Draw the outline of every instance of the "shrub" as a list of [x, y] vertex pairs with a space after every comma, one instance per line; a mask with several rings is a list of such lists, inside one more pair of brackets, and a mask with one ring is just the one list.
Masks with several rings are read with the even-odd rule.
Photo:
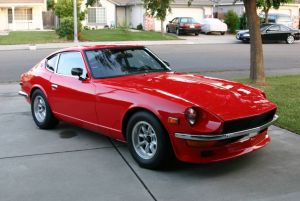
[[[68, 40], [70, 40], [74, 39], [74, 24], [73, 17], [65, 17], [60, 19], [60, 25], [58, 29], [56, 29], [56, 33], [58, 34], [60, 38], [67, 37]], [[80, 34], [82, 28], [82, 25], [80, 21], [78, 19], [78, 36], [79, 38]]]
[[239, 22], [239, 18], [237, 14], [232, 10], [231, 10], [227, 12], [224, 17], [225, 17], [225, 22], [228, 26], [228, 29], [230, 33], [235, 33], [235, 32], [238, 27]]
[[137, 25], [137, 30], [143, 30], [143, 25], [140, 23], [141, 24]]
[[247, 13], [243, 13], [243, 14], [240, 18], [240, 27], [238, 28], [243, 29], [248, 29], [247, 21], [246, 14]]

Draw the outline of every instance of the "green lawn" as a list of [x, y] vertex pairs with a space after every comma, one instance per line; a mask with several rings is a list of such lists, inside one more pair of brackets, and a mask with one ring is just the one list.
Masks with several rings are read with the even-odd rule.
[[100, 29], [98, 30], [83, 30], [82, 32], [82, 36], [81, 40], [84, 41], [122, 41], [143, 40], [171, 40], [178, 39], [175, 35], [167, 34], [162, 35], [158, 32], [150, 32], [146, 31], [136, 32], [127, 31], [116, 29]]
[[62, 42], [65, 40], [59, 38], [54, 31], [18, 31], [14, 32], [10, 32], [9, 35], [5, 36], [0, 36], [0, 45], [4, 45], [23, 44], [30, 44], [47, 43]]
[[[279, 118], [276, 124], [278, 126], [299, 134], [300, 134], [300, 75], [294, 75], [292, 76], [287, 76], [273, 77], [267, 78], [267, 86], [260, 86], [252, 85], [256, 87], [263, 89], [266, 93], [268, 98], [272, 101], [277, 104], [278, 108], [278, 112]], [[243, 83], [248, 82], [244, 80]]]
[[[147, 31], [135, 32], [127, 31], [116, 29], [102, 29], [100, 30], [83, 30], [81, 34], [81, 41], [119, 41], [142, 40], [173, 40], [178, 38], [174, 35], [166, 34], [162, 35], [157, 32], [145, 32]], [[20, 31], [16, 32], [11, 32], [6, 36], [0, 36], [0, 45], [26, 44], [54, 43], [59, 42], [67, 42], [66, 38], [60, 39], [54, 31]]]

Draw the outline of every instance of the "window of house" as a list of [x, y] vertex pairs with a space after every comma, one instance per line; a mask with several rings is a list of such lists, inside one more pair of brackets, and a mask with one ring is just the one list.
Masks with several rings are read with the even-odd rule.
[[8, 23], [12, 23], [12, 9], [8, 9]]
[[102, 7], [91, 7], [93, 8], [88, 8], [88, 23], [93, 24], [107, 24], [106, 19], [106, 9]]
[[[14, 13], [14, 20], [32, 20], [32, 8], [15, 8]], [[12, 23], [13, 19], [13, 14], [11, 13], [13, 13], [11, 8], [9, 8], [8, 11], [8, 23]]]

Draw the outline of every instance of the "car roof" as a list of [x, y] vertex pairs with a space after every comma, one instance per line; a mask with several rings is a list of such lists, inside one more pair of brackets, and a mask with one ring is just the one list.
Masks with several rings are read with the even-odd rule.
[[75, 51], [84, 51], [98, 49], [103, 49], [124, 48], [144, 48], [144, 46], [140, 45], [132, 45], [124, 44], [121, 44], [117, 45], [94, 45], [78, 46], [70, 47], [58, 50], [52, 53], [45, 58], [48, 58], [56, 54], [64, 52]]
[[72, 51], [78, 51], [83, 50], [83, 51], [87, 50], [100, 49], [119, 48], [140, 48], [145, 46], [139, 45], [129, 45], [125, 44], [123, 45], [95, 45], [79, 46], [71, 47], [62, 49], [57, 52]]

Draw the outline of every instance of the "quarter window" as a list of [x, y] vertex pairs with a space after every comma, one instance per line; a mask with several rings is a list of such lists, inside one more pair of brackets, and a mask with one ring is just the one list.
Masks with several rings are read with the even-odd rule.
[[46, 62], [46, 68], [49, 69], [49, 70], [54, 72], [55, 71], [58, 58], [58, 57], [57, 53], [56, 55], [49, 57]]
[[57, 73], [63, 75], [71, 76], [72, 75], [71, 72], [72, 68], [82, 68], [83, 70], [83, 76], [85, 76], [87, 72], [83, 61], [82, 56], [80, 52], [65, 52], [60, 54], [59, 62], [57, 68]]

